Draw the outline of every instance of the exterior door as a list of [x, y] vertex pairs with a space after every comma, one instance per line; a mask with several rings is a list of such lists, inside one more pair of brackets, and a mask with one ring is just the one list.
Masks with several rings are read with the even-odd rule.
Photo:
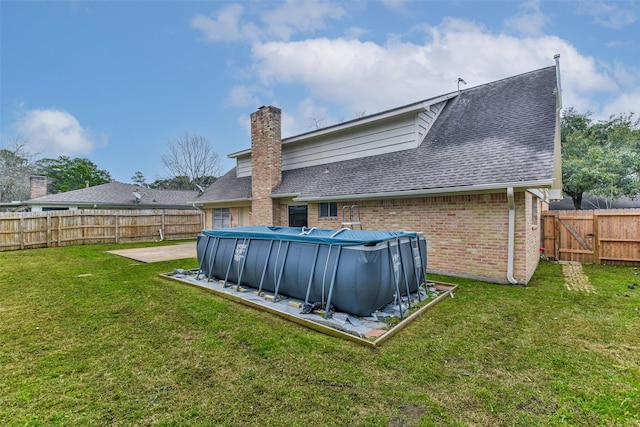
[[300, 228], [309, 226], [308, 225], [307, 205], [295, 205], [288, 207], [289, 225], [291, 227], [296, 227]]

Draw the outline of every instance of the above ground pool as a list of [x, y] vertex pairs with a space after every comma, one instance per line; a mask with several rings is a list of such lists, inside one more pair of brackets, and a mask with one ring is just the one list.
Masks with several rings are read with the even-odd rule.
[[390, 303], [397, 302], [399, 297], [416, 292], [425, 281], [426, 265], [426, 241], [422, 233], [342, 229], [338, 230], [259, 226], [204, 230], [198, 237], [197, 246], [199, 273], [210, 279], [222, 280], [226, 284], [235, 284], [255, 288], [260, 292], [272, 293], [302, 300], [305, 304], [326, 309], [327, 316], [333, 310], [360, 316], [367, 316]]

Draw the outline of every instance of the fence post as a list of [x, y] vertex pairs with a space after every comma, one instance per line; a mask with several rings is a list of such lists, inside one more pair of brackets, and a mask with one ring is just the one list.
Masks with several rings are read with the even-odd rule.
[[600, 250], [599, 227], [599, 217], [595, 210], [592, 217], [593, 219], [593, 236], [594, 234], [593, 240], [594, 262], [596, 264], [600, 264]]
[[24, 218], [23, 214], [20, 218], [19, 224], [20, 230], [20, 249], [23, 250], [24, 248]]
[[47, 224], [46, 237], [47, 243], [46, 243], [48, 248], [51, 247], [51, 213], [48, 212], [47, 215]]
[[166, 238], [165, 221], [165, 211], [163, 208], [162, 213], [161, 220], [161, 224], [162, 234], [163, 238]]
[[117, 214], [115, 214], [115, 243], [118, 243], [118, 238], [119, 238], [118, 234], [119, 230], [118, 226], [119, 222], [119, 215]]
[[559, 212], [554, 218], [554, 231], [556, 238], [554, 242], [554, 246], [555, 258], [556, 262], [561, 260], [561, 256], [560, 249], [562, 247], [561, 242], [561, 235], [559, 222]]

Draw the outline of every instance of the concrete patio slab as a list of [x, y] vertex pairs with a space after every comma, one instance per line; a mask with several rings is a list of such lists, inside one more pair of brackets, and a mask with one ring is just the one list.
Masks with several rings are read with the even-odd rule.
[[108, 251], [106, 252], [116, 255], [128, 258], [145, 263], [149, 263], [167, 261], [179, 259], [194, 258], [197, 256], [196, 251], [196, 242], [190, 242], [188, 243], [176, 244], [160, 246]]

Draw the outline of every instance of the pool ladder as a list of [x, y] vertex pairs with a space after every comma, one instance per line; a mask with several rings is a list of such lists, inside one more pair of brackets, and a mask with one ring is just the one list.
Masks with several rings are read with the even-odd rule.
[[[359, 226], [361, 231], [363, 229], [361, 219], [359, 205], [352, 205], [350, 206], [346, 205], [342, 207], [342, 227], [344, 228], [349, 227], [350, 229], [354, 229], [354, 225]], [[345, 214], [348, 208], [349, 214], [348, 222]]]

